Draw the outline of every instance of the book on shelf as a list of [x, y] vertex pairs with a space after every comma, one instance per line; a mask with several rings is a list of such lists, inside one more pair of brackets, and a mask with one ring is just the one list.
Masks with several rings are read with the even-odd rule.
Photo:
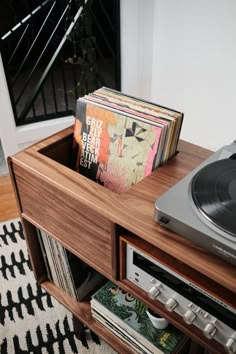
[[118, 287], [117, 285], [110, 281], [108, 281], [98, 290], [92, 295], [91, 304], [91, 308], [92, 316], [113, 333], [117, 333], [118, 338], [122, 336], [124, 341], [137, 349], [139, 348], [140, 353], [156, 353], [163, 353], [167, 354], [174, 353], [178, 353], [180, 349], [186, 344], [187, 338], [182, 332], [170, 324], [164, 329], [156, 329], [152, 324], [146, 312], [147, 306], [134, 297]]
[[94, 318], [110, 331], [112, 333], [117, 337], [130, 346], [135, 352], [135, 353], [142, 354], [152, 354], [144, 345], [137, 341], [136, 341], [134, 337], [125, 331], [119, 326], [115, 323], [98, 313], [94, 310], [92, 310], [92, 317]]
[[74, 140], [75, 170], [89, 178], [110, 189], [118, 193], [124, 192], [137, 183], [159, 166], [164, 163], [175, 154], [183, 119], [183, 114], [168, 108], [136, 98], [108, 88], [102, 87], [94, 92], [79, 98], [76, 107], [76, 116], [74, 128]]
[[137, 340], [135, 335], [126, 330], [121, 326], [120, 326], [115, 322], [113, 321], [108, 317], [101, 315], [100, 311], [95, 310], [94, 307], [91, 311], [93, 317], [111, 332], [126, 343], [133, 349], [138, 353], [152, 354], [153, 352], [148, 350], [144, 343], [140, 342], [140, 340]]
[[75, 300], [82, 301], [86, 297], [104, 282], [104, 276], [102, 275], [65, 248], [58, 242], [48, 235], [47, 233], [40, 229], [36, 228], [37, 233], [48, 277], [53, 283], [64, 291]]

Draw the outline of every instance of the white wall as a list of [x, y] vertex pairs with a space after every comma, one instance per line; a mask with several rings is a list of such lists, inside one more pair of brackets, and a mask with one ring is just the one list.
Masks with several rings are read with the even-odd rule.
[[151, 97], [152, 100], [176, 109], [183, 111], [185, 115], [181, 138], [214, 150], [232, 142], [236, 137], [236, 111], [235, 107], [236, 101], [236, 0], [180, 0], [176, 1], [170, 0], [156, 0], [155, 5], [155, 18], [153, 50], [152, 87]]
[[121, 21], [121, 82], [122, 92], [148, 99], [150, 98], [152, 88], [151, 84], [152, 76], [153, 44], [154, 24], [154, 14], [155, 0], [120, 0], [121, 15], [120, 13]]

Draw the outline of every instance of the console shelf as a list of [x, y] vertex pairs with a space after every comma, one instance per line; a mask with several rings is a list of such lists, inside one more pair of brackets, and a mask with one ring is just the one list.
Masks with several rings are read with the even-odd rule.
[[56, 287], [52, 282], [48, 281], [44, 281], [41, 285], [49, 294], [53, 296], [61, 303], [76, 317], [83, 320], [83, 323], [88, 327], [102, 339], [103, 339], [115, 349], [119, 352], [123, 353], [132, 354], [133, 352], [128, 345], [127, 345], [118, 338], [114, 342], [114, 336], [103, 326], [99, 322], [92, 318], [91, 313], [90, 305], [89, 301], [77, 302], [74, 300], [63, 291]]
[[[199, 277], [203, 276], [219, 284], [226, 291], [236, 292], [236, 271], [235, 267], [204, 250], [190, 241], [158, 225], [154, 220], [154, 204], [156, 199], [191, 171], [210, 155], [210, 151], [183, 141], [179, 142], [177, 154], [166, 164], [160, 167], [147, 177], [123, 194], [117, 194], [73, 171], [71, 154], [73, 141], [73, 127], [63, 130], [7, 159], [22, 221], [35, 276], [38, 282], [52, 295], [65, 306], [78, 318], [122, 354], [131, 352], [126, 345], [117, 339], [91, 317], [89, 303], [76, 303], [46, 279], [42, 256], [38, 250], [39, 246], [35, 240], [34, 226], [43, 229], [52, 237], [77, 256], [107, 277], [167, 317], [169, 321], [195, 340], [216, 353], [224, 353], [223, 347], [204, 337], [200, 331], [178, 319], [176, 315], [165, 310], [163, 305], [156, 305], [143, 291], [121, 279], [119, 275], [119, 266], [122, 261], [119, 250], [119, 241], [120, 235], [129, 233], [136, 237], [141, 246], [143, 240], [156, 249], [187, 266], [190, 273], [189, 277], [198, 283]], [[224, 293], [220, 296], [224, 299]]]

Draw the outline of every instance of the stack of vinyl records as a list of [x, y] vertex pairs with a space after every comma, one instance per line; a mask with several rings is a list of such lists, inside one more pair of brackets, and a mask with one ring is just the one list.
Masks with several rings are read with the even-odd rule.
[[124, 192], [129, 188], [137, 183], [159, 166], [164, 163], [176, 153], [177, 146], [183, 119], [183, 113], [152, 103], [139, 99], [105, 87], [102, 87], [94, 92], [79, 98], [77, 101], [74, 131], [74, 148], [75, 170], [93, 180], [118, 193]]
[[91, 308], [92, 316], [114, 334], [129, 345], [133, 349], [135, 353], [150, 354], [164, 353], [167, 354], [180, 352], [187, 343], [187, 337], [179, 330], [170, 324], [164, 329], [157, 329], [153, 326], [146, 313], [147, 306], [126, 292], [110, 281], [107, 281], [97, 292], [92, 295], [91, 304]]
[[57, 286], [64, 291], [76, 301], [81, 301], [97, 288], [104, 282], [105, 277], [66, 249], [59, 243], [42, 230], [36, 228], [41, 249], [48, 278]]

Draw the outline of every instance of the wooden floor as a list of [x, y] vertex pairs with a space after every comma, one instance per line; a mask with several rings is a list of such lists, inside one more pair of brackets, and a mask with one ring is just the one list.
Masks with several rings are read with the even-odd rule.
[[3, 175], [5, 176], [0, 176], [0, 222], [19, 217], [19, 215], [15, 198], [12, 186], [9, 175]]

